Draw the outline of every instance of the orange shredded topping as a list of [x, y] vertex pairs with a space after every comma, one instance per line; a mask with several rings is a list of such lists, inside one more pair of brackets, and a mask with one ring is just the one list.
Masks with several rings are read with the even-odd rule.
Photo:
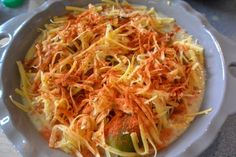
[[[193, 42], [177, 37], [184, 31], [170, 18], [161, 17], [153, 11], [133, 6], [127, 3], [118, 3], [106, 0], [107, 3], [95, 6], [90, 4], [87, 9], [68, 7], [71, 12], [68, 16], [53, 18], [50, 24], [46, 25], [34, 47], [33, 53], [29, 53], [23, 63], [29, 84], [25, 85], [26, 90], [22, 89], [22, 92], [26, 91], [31, 101], [30, 115], [41, 115], [45, 121], [41, 127], [43, 134], [48, 138], [50, 132], [49, 146], [56, 148], [60, 148], [65, 151], [80, 156], [87, 152], [96, 156], [102, 155], [97, 146], [104, 148], [105, 152], [125, 156], [146, 155], [138, 152], [123, 152], [112, 147], [106, 143], [104, 131], [111, 132], [119, 132], [122, 124], [126, 121], [127, 128], [126, 132], [130, 133], [135, 132], [142, 137], [142, 142], [145, 150], [154, 143], [155, 149], [169, 139], [172, 132], [169, 126], [171, 114], [181, 112], [182, 105], [188, 113], [189, 100], [200, 99], [204, 87], [201, 82], [204, 81], [202, 53], [201, 47]], [[120, 118], [122, 121], [113, 123], [119, 125], [113, 125], [112, 121], [120, 114], [130, 118]], [[147, 154], [152, 151], [143, 152]]]

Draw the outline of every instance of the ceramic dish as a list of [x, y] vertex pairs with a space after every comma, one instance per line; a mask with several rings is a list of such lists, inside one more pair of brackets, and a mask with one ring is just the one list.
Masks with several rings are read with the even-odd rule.
[[[146, 1], [129, 0], [129, 3], [145, 5], [149, 7], [155, 7], [157, 11], [176, 19], [177, 23], [189, 33], [193, 35], [205, 49], [206, 68], [207, 74], [206, 92], [202, 105], [202, 109], [213, 107], [213, 111], [209, 115], [197, 117], [191, 125], [183, 135], [166, 149], [160, 152], [158, 156], [174, 157], [179, 156], [183, 157], [196, 156], [206, 148], [213, 140], [228, 115], [236, 112], [234, 97], [236, 90], [236, 79], [229, 73], [229, 66], [236, 64], [236, 52], [235, 54], [236, 45], [231, 41], [219, 34], [207, 21], [204, 17], [192, 9], [189, 5], [182, 1], [175, 1], [169, 5], [166, 1], [144, 0]], [[50, 17], [55, 16], [62, 15], [66, 13], [64, 9], [65, 5], [72, 5], [85, 6], [89, 3], [96, 3], [99, 1], [85, 0], [72, 0], [68, 1], [64, 0], [52, 0], [45, 3], [33, 12], [28, 13], [11, 20], [0, 27], [0, 36], [10, 36], [10, 41], [7, 45], [0, 48], [1, 75], [0, 84], [0, 94], [1, 98], [0, 107], [0, 124], [9, 139], [20, 153], [23, 157], [64, 157], [69, 156], [60, 151], [49, 149], [47, 143], [36, 130], [29, 120], [25, 113], [21, 111], [12, 104], [9, 99], [9, 95], [16, 97], [14, 90], [19, 84], [19, 77], [16, 64], [16, 60], [22, 60], [38, 34], [37, 29], [49, 21]]]

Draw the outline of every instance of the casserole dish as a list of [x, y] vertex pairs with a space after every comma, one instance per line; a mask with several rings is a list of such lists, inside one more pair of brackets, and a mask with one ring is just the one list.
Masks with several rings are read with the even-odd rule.
[[[213, 111], [207, 116], [198, 117], [192, 124], [185, 134], [179, 138], [176, 142], [162, 152], [159, 152], [159, 156], [194, 156], [201, 152], [213, 139], [222, 124], [227, 116], [235, 111], [233, 104], [233, 94], [236, 90], [234, 79], [229, 73], [228, 67], [236, 62], [236, 57], [233, 52], [235, 46], [232, 42], [224, 38], [211, 27], [203, 17], [193, 10], [185, 3], [181, 1], [177, 1], [170, 6], [164, 1], [149, 1], [139, 2], [130, 0], [131, 3], [146, 5], [149, 7], [154, 7], [160, 12], [176, 19], [178, 24], [194, 36], [205, 49], [206, 66], [207, 76], [206, 92], [202, 109], [213, 107]], [[18, 85], [20, 81], [15, 63], [16, 60], [22, 60], [25, 54], [36, 38], [39, 32], [34, 31], [46, 24], [51, 17], [65, 14], [64, 7], [67, 5], [76, 5], [85, 6], [89, 3], [95, 3], [99, 1], [80, 1], [79, 5], [77, 1], [69, 1], [56, 0], [45, 3], [42, 7], [27, 15], [23, 15], [17, 19], [10, 21], [1, 27], [2, 35], [8, 35], [10, 38], [10, 43], [1, 49], [1, 60], [2, 64], [1, 69], [1, 83], [2, 91], [1, 100], [2, 102], [0, 115], [2, 127], [10, 140], [12, 141], [23, 156], [34, 156], [38, 157], [45, 156], [67, 156], [59, 151], [48, 149], [46, 142], [40, 136], [29, 121], [26, 115], [11, 104], [8, 96], [12, 94], [15, 98], [14, 90]], [[25, 17], [30, 15], [30, 19]], [[225, 54], [224, 58], [222, 52]], [[8, 115], [10, 115], [10, 122]]]

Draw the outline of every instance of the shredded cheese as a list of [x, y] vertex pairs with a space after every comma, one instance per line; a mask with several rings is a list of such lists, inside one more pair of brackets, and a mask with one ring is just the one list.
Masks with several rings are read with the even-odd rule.
[[[165, 143], [166, 138], [162, 136], [162, 131], [166, 128], [170, 127], [169, 123], [178, 112], [192, 111], [182, 115], [183, 117], [207, 114], [212, 110], [211, 108], [200, 112], [194, 112], [189, 109], [191, 105], [200, 105], [191, 103], [196, 99], [201, 101], [204, 90], [203, 48], [199, 45], [186, 33], [180, 38], [180, 29], [173, 18], [163, 17], [156, 13], [154, 8], [149, 9], [144, 6], [134, 6], [128, 3], [109, 0], [102, 0], [104, 2], [97, 5], [89, 5], [87, 9], [71, 6], [64, 8], [70, 13], [65, 16], [52, 18], [50, 23], [41, 29], [42, 33], [26, 56], [24, 61], [17, 61], [21, 79], [20, 89], [16, 89], [16, 93], [25, 99], [24, 103], [19, 103], [10, 96], [12, 103], [30, 115], [44, 117], [45, 122], [39, 129], [47, 128], [49, 132], [49, 146], [53, 148], [59, 148], [68, 153], [73, 154], [79, 157], [86, 156], [86, 151], [93, 156], [99, 157], [105, 155], [109, 157], [113, 154], [127, 157], [144, 156], [152, 154], [156, 156], [157, 152]], [[130, 152], [121, 150], [109, 144], [107, 132], [113, 132], [114, 136], [120, 133], [119, 126], [113, 125], [110, 129], [108, 125], [116, 120], [115, 117], [120, 114], [133, 117], [133, 123], [126, 126], [126, 130], [122, 130], [124, 134], [130, 136], [134, 150]], [[180, 108], [183, 103], [186, 109]], [[117, 124], [124, 123], [118, 120]]]

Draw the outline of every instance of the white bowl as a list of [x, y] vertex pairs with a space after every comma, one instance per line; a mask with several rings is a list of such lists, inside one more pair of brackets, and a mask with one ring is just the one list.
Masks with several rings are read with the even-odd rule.
[[[159, 12], [176, 19], [178, 24], [190, 34], [194, 36], [205, 49], [206, 68], [207, 74], [206, 92], [202, 105], [202, 109], [206, 109], [212, 107], [213, 111], [209, 115], [197, 117], [182, 136], [167, 148], [159, 153], [158, 156], [174, 157], [176, 156], [185, 157], [196, 156], [206, 148], [213, 140], [228, 115], [236, 112], [235, 102], [233, 97], [236, 92], [236, 80], [229, 72], [228, 68], [231, 64], [236, 63], [236, 54], [234, 54], [236, 46], [233, 42], [219, 34], [207, 21], [202, 15], [192, 9], [189, 5], [182, 1], [176, 1], [168, 5], [166, 1], [144, 0], [146, 1], [129, 0], [130, 3], [146, 5], [149, 7], [154, 7]], [[0, 116], [1, 126], [7, 136], [21, 154], [25, 157], [64, 157], [69, 156], [60, 151], [49, 149], [47, 143], [34, 128], [25, 113], [21, 111], [13, 105], [11, 103], [8, 97], [10, 95], [16, 97], [14, 90], [19, 84], [19, 77], [15, 62], [22, 59], [38, 34], [37, 29], [48, 21], [50, 17], [65, 14], [64, 6], [70, 4], [74, 5], [85, 6], [89, 3], [95, 3], [98, 1], [74, 0], [67, 1], [65, 0], [52, 0], [45, 3], [39, 8], [32, 12], [20, 16], [6, 23], [0, 27], [0, 34], [10, 35], [11, 39], [10, 44], [0, 49], [1, 61], [0, 59], [1, 69], [1, 77], [0, 81], [1, 95]]]

